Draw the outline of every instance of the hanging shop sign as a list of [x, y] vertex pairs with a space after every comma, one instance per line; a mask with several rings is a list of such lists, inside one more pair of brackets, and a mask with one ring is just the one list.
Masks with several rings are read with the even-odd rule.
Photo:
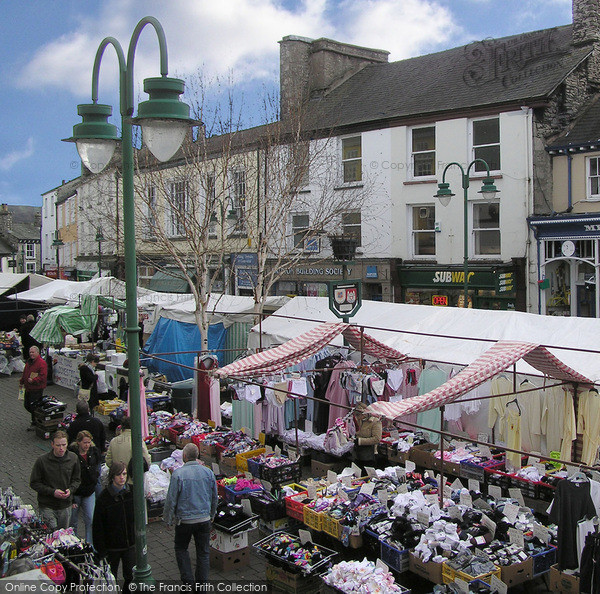
[[235, 271], [237, 288], [252, 289], [256, 288], [258, 273], [258, 255], [255, 253], [239, 253], [235, 254], [231, 254], [231, 263], [232, 267]]
[[360, 308], [362, 303], [361, 281], [356, 280], [350, 281], [329, 282], [329, 306], [331, 311], [339, 318], [348, 318], [354, 316]]
[[512, 271], [508, 271], [506, 272], [501, 272], [497, 274], [496, 279], [497, 283], [496, 290], [498, 294], [510, 293], [514, 293], [516, 289], [515, 282], [515, 273]]

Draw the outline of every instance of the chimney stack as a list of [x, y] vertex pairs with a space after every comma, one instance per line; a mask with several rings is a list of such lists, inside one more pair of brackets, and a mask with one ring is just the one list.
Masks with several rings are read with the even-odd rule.
[[7, 204], [0, 204], [0, 233], [8, 233], [12, 231], [12, 214], [9, 210]]
[[573, 44], [577, 46], [592, 44], [600, 40], [600, 0], [572, 0], [573, 36]]
[[306, 100], [322, 96], [367, 65], [388, 62], [389, 52], [351, 45], [324, 38], [313, 40], [304, 37], [286, 36], [280, 42], [280, 101], [281, 119], [283, 120]]

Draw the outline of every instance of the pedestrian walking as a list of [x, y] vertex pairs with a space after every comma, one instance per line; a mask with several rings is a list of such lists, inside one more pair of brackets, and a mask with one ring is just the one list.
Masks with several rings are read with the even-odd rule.
[[40, 355], [40, 349], [36, 346], [29, 347], [29, 358], [27, 359], [23, 373], [19, 383], [25, 389], [24, 398], [24, 406], [31, 416], [31, 424], [28, 430], [35, 430], [35, 424], [34, 411], [38, 402], [43, 397], [43, 391], [47, 385], [47, 365], [44, 359]]
[[[110, 443], [106, 454], [105, 463], [109, 468], [114, 461], [123, 462], [128, 468], [132, 457], [131, 428], [129, 417], [124, 417], [121, 422], [121, 434], [113, 438]], [[151, 458], [144, 442], [142, 442], [142, 448], [145, 470], [149, 469], [151, 462]], [[129, 476], [128, 483], [132, 485], [132, 476]]]
[[[185, 445], [182, 452], [184, 465], [173, 472], [164, 506], [163, 518], [168, 526], [175, 524], [174, 546], [176, 558], [182, 582], [188, 584], [207, 582], [209, 576], [209, 554], [211, 523], [216, 515], [218, 496], [214, 473], [198, 461], [199, 449], [194, 443]], [[196, 552], [195, 580], [192, 571], [191, 561], [188, 549], [192, 537], [194, 537]]]
[[95, 492], [100, 474], [101, 456], [99, 449], [94, 444], [92, 435], [89, 431], [83, 430], [78, 433], [75, 443], [72, 443], [69, 449], [77, 455], [80, 466], [81, 482], [79, 488], [75, 491], [73, 499], [73, 507], [71, 515], [71, 525], [77, 535], [79, 515], [82, 511], [85, 527], [85, 538], [87, 542], [92, 543], [92, 525], [96, 496]]
[[76, 416], [67, 429], [69, 443], [75, 442], [80, 431], [85, 431], [91, 433], [94, 444], [103, 454], [106, 450], [106, 430], [103, 422], [99, 419], [91, 415], [89, 405], [85, 400], [79, 400], [76, 405]]
[[30, 487], [37, 492], [37, 496], [40, 516], [49, 528], [53, 529], [69, 527], [74, 492], [80, 487], [80, 468], [79, 461], [76, 455], [67, 449], [67, 434], [60, 430], [54, 433], [51, 440], [51, 451], [39, 457], [34, 464], [30, 477]]
[[83, 390], [89, 391], [88, 395], [88, 399], [90, 410], [92, 413], [99, 402], [98, 395], [98, 375], [96, 372], [96, 367], [100, 360], [97, 355], [91, 353], [86, 356], [86, 362], [79, 366], [80, 384], [80, 395], [83, 394]]
[[113, 462], [109, 469], [107, 486], [101, 493], [96, 502], [93, 518], [93, 545], [100, 557], [105, 557], [116, 579], [119, 567], [121, 563], [124, 581], [123, 590], [127, 591], [132, 580], [135, 561], [135, 537], [133, 495], [127, 484], [127, 468], [123, 462]]

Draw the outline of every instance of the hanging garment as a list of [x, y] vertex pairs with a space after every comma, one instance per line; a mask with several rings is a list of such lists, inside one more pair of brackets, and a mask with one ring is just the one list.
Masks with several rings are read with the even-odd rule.
[[[447, 381], [447, 373], [436, 367], [422, 370], [418, 383], [419, 395], [426, 394], [431, 391], [440, 386]], [[439, 408], [434, 408], [417, 414], [417, 424], [430, 429], [441, 430], [441, 414]], [[432, 442], [437, 443], [440, 437], [438, 433], [424, 431], [424, 435]]]
[[402, 369], [389, 369], [387, 372], [387, 384], [391, 389], [395, 393], [401, 390], [403, 382], [404, 376]]
[[218, 427], [222, 422], [221, 416], [220, 401], [220, 381], [213, 377], [210, 382], [209, 387], [210, 416], [210, 419], [214, 421]]
[[313, 383], [314, 381], [314, 395], [315, 399], [313, 417], [313, 432], [316, 434], [322, 434], [326, 432], [328, 428], [329, 414], [329, 403], [325, 397], [330, 382], [332, 371], [336, 364], [340, 362], [340, 358], [333, 355], [318, 361], [315, 365], [315, 369], [321, 370], [314, 374]]
[[586, 516], [591, 517], [595, 516], [595, 509], [590, 494], [590, 481], [575, 482], [571, 480], [560, 480], [557, 486], [549, 517], [550, 521], [558, 525], [558, 540], [557, 561], [559, 570], [570, 569], [577, 569], [579, 565], [577, 557], [577, 523]]
[[329, 411], [328, 428], [333, 427], [337, 418], [342, 418], [348, 413], [348, 409], [335, 406], [337, 404], [349, 406], [348, 394], [346, 389], [342, 387], [340, 380], [341, 375], [347, 370], [356, 366], [352, 361], [342, 361], [334, 367], [325, 397], [331, 404]]
[[197, 377], [197, 384], [198, 388], [197, 393], [196, 417], [200, 420], [205, 422], [210, 419], [211, 411], [211, 396], [210, 392], [211, 380], [211, 375], [206, 371], [212, 370], [218, 367], [218, 360], [215, 356], [209, 355], [198, 358], [198, 368], [203, 371], [195, 372]]
[[491, 430], [495, 428], [495, 436], [497, 440], [506, 442], [506, 423], [505, 419], [506, 409], [506, 404], [515, 397], [510, 394], [513, 390], [513, 381], [506, 376], [502, 375], [498, 375], [491, 380], [491, 394], [497, 397], [490, 400], [488, 416], [488, 426]]
[[238, 431], [243, 428], [247, 429], [249, 433], [254, 429], [254, 409], [255, 405], [253, 403], [243, 400], [232, 400], [232, 431]]
[[600, 442], [600, 396], [595, 388], [590, 389], [592, 390], [584, 391], [580, 396], [577, 429], [577, 433], [583, 434], [583, 446], [581, 458], [581, 463], [592, 466], [595, 460]]
[[577, 523], [577, 555], [579, 566], [581, 566], [582, 553], [586, 542], [586, 538], [588, 534], [594, 532], [597, 525], [594, 521], [594, 519], [586, 517]]
[[[541, 448], [542, 422], [543, 396], [542, 390], [540, 389], [517, 395], [518, 402], [521, 409], [521, 449], [527, 452], [540, 452]], [[518, 391], [532, 389], [538, 387], [527, 378], [519, 386]]]
[[[403, 400], [412, 397], [417, 396], [419, 390], [418, 383], [422, 369], [418, 363], [414, 362], [404, 363], [400, 366], [404, 379], [401, 387], [396, 394], [400, 394]], [[415, 424], [417, 423], [417, 413], [411, 413], [400, 417], [400, 420]], [[398, 428], [413, 431], [414, 427], [397, 422]]]
[[[506, 442], [507, 447], [512, 449], [521, 450], [521, 415], [517, 407], [509, 403], [506, 407]], [[507, 451], [506, 456], [506, 465], [509, 472], [512, 472], [521, 468], [521, 454], [514, 452]]]
[[560, 459], [571, 461], [572, 442], [577, 438], [576, 421], [571, 390], [562, 386], [551, 386], [543, 390], [544, 400], [542, 414], [542, 432], [546, 437], [546, 450], [543, 454], [548, 455], [553, 451], [560, 451]]
[[584, 548], [582, 552], [582, 556], [580, 570], [580, 578], [579, 591], [583, 594], [600, 594], [600, 533], [594, 531], [587, 535]]

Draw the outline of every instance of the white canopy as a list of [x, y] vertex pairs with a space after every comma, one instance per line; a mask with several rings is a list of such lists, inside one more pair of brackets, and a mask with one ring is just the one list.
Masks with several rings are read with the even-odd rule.
[[32, 288], [41, 286], [51, 282], [53, 280], [44, 276], [32, 273], [0, 273], [0, 295], [5, 293], [29, 277], [29, 287]]
[[[351, 320], [352, 325], [364, 325], [367, 333], [387, 345], [409, 356], [429, 360], [443, 361], [460, 365], [469, 365], [498, 341], [516, 341], [551, 346], [550, 351], [562, 362], [595, 382], [600, 382], [600, 361], [599, 352], [600, 320], [593, 318], [543, 316], [521, 312], [481, 310], [363, 301], [362, 307]], [[329, 309], [328, 299], [320, 297], [296, 297], [262, 322], [263, 347], [279, 344], [306, 332], [320, 322], [338, 320]], [[249, 336], [249, 348], [258, 348], [259, 326], [254, 326]], [[524, 373], [539, 373], [526, 363], [518, 362], [517, 370]], [[342, 345], [342, 339], [338, 337], [332, 343]], [[596, 352], [588, 353], [569, 349], [591, 350]], [[289, 316], [288, 320], [278, 316]]]
[[[125, 300], [125, 282], [113, 277], [101, 277], [86, 281], [50, 280], [48, 284], [19, 293], [8, 298], [55, 304], [63, 304], [70, 303], [74, 305], [78, 304], [80, 295], [90, 294], [107, 296], [122, 300]], [[152, 291], [138, 287], [138, 296], [154, 293]]]
[[[254, 298], [249, 296], [243, 296], [215, 294], [210, 296], [208, 307], [210, 318], [210, 324], [216, 324], [222, 322], [226, 328], [236, 322], [254, 322]], [[180, 294], [170, 302], [166, 299], [170, 294], [161, 294], [166, 297], [164, 302], [161, 298], [157, 304], [156, 318], [161, 317], [187, 323], [196, 323], [194, 313], [196, 305], [191, 295], [186, 299], [182, 299]], [[269, 309], [277, 309], [289, 301], [289, 297], [266, 297], [265, 306]]]

